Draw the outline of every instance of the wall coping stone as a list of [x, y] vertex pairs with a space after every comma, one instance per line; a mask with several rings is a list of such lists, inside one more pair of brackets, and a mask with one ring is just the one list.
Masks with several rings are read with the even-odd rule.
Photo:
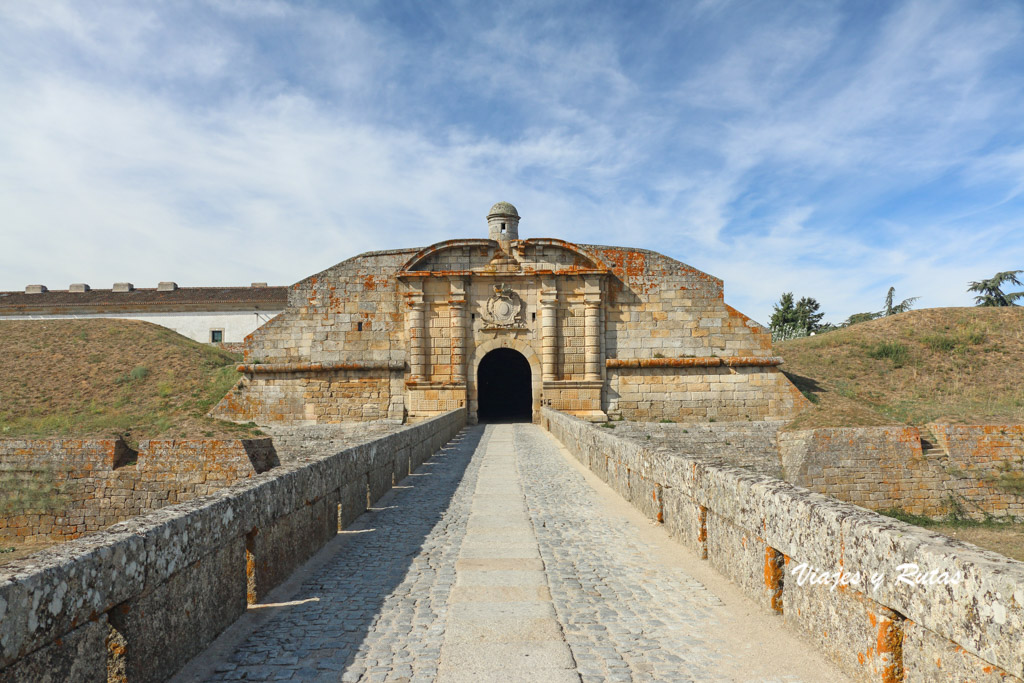
[[349, 362], [325, 363], [277, 363], [255, 364], [241, 364], [237, 366], [236, 371], [244, 373], [253, 374], [317, 372], [354, 371], [385, 370], [394, 370], [399, 371], [404, 369], [405, 365], [404, 361], [351, 361]]
[[777, 366], [784, 363], [784, 359], [780, 357], [713, 357], [673, 358], [649, 358], [635, 359], [607, 358], [605, 362], [607, 368], [623, 369], [628, 368], [674, 368], [697, 367], [714, 367], [724, 365], [730, 367], [761, 366]]

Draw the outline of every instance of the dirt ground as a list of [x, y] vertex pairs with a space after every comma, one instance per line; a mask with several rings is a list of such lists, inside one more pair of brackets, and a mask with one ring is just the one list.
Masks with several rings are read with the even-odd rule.
[[985, 549], [991, 550], [1020, 561], [1024, 561], [1024, 524], [1008, 525], [1004, 528], [987, 526], [981, 527], [968, 527], [944, 524], [928, 526], [928, 530], [935, 531], [959, 540], [968, 542]]

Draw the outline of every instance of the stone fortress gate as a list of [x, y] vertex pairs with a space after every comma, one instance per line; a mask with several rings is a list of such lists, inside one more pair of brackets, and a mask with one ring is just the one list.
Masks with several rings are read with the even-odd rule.
[[805, 399], [778, 369], [768, 330], [723, 302], [722, 280], [650, 250], [569, 243], [555, 238], [519, 239], [519, 214], [513, 205], [500, 201], [488, 211], [488, 239], [454, 239], [422, 248], [370, 252], [353, 257], [291, 286], [286, 310], [246, 338], [242, 380], [214, 410], [214, 416], [242, 422], [306, 424], [380, 420], [416, 420], [468, 406], [470, 420], [522, 417], [538, 421], [542, 405], [590, 420], [754, 420], [789, 417]]

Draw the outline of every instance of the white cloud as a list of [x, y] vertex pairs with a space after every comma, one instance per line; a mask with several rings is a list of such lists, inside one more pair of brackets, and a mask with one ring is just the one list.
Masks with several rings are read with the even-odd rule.
[[[1015, 201], [1024, 182], [1019, 126], [1022, 90], [1002, 61], [1021, 39], [1021, 10], [1010, 3], [980, 12], [960, 3], [908, 3], [854, 27], [843, 5], [780, 10], [764, 22], [746, 5], [719, 3], [663, 16], [649, 34], [626, 35], [611, 18], [578, 27], [578, 16], [535, 5], [485, 9], [429, 6], [423, 31], [439, 26], [441, 43], [345, 8], [223, 1], [174, 11], [166, 6], [109, 5], [88, 13], [72, 3], [10, 4], [1, 7], [0, 86], [0, 238], [0, 289], [19, 289], [31, 281], [58, 287], [83, 279], [99, 287], [128, 278], [141, 287], [168, 278], [187, 284], [289, 283], [361, 251], [484, 234], [486, 208], [499, 199], [514, 202], [524, 214], [523, 234], [655, 248], [724, 279], [729, 302], [762, 322], [783, 290], [817, 297], [833, 321], [878, 306], [890, 283], [901, 297], [922, 295], [921, 305], [970, 304], [965, 281], [1024, 264]], [[706, 36], [706, 44], [675, 45], [684, 36]], [[1017, 136], [1011, 148], [992, 144], [1001, 135]], [[718, 24], [737, 34], [714, 39]]]

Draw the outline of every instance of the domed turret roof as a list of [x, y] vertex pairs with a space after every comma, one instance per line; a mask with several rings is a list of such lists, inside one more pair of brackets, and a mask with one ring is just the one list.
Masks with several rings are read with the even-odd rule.
[[493, 205], [490, 210], [488, 216], [497, 215], [509, 215], [519, 217], [517, 210], [512, 204], [502, 201]]

